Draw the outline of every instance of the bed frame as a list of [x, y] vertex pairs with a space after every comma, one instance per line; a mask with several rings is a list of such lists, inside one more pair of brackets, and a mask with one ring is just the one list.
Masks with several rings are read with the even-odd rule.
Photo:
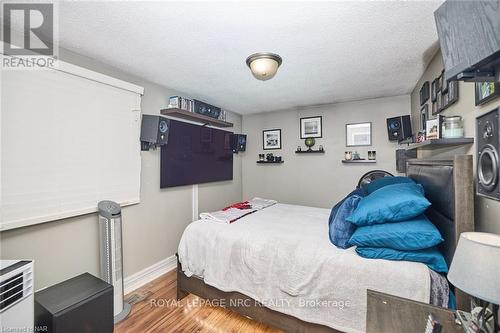
[[[425, 213], [441, 232], [445, 240], [440, 249], [450, 265], [461, 232], [474, 231], [474, 201], [472, 155], [456, 155], [453, 160], [409, 160], [407, 166], [407, 176], [423, 185], [427, 197], [432, 204], [431, 208]], [[204, 283], [202, 279], [194, 276], [188, 277], [184, 274], [177, 258], [177, 299], [182, 299], [190, 293], [209, 300], [223, 300], [227, 308], [252, 319], [283, 330], [287, 332], [306, 333], [341, 333], [329, 327], [304, 321], [292, 316], [266, 308], [262, 304], [247, 296], [238, 292], [225, 292]], [[470, 303], [468, 295], [456, 290], [457, 308], [467, 310]], [[242, 304], [246, 306], [237, 306]]]

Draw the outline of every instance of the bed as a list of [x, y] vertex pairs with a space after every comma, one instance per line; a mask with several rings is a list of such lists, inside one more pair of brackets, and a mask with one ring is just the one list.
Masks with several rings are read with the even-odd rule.
[[[364, 259], [358, 256], [353, 248], [345, 250], [338, 249], [329, 242], [327, 221], [330, 209], [278, 204], [248, 216], [230, 225], [204, 221], [195, 221], [187, 227], [180, 242], [178, 256], [178, 299], [190, 293], [209, 299], [216, 299], [224, 306], [241, 314], [289, 332], [364, 332], [365, 328], [367, 290], [374, 290], [423, 302], [430, 302], [431, 279], [427, 266], [419, 263]], [[472, 156], [462, 155], [450, 160], [412, 160], [408, 162], [407, 175], [423, 185], [427, 196], [433, 205], [426, 214], [439, 229], [445, 241], [440, 247], [446, 259], [450, 263], [460, 232], [473, 230], [473, 201]], [[457, 291], [457, 306], [464, 309], [468, 298]]]

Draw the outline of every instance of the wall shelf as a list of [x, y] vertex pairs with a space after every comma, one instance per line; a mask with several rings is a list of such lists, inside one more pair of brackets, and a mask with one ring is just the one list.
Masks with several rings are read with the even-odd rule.
[[443, 148], [448, 147], [459, 146], [473, 144], [474, 142], [474, 138], [444, 138], [440, 139], [430, 139], [423, 142], [417, 143], [412, 143], [407, 145], [406, 150], [411, 150], [415, 149], [428, 150]]
[[209, 125], [217, 127], [233, 127], [233, 123], [228, 122], [217, 119], [204, 115], [176, 108], [170, 108], [166, 109], [159, 110], [161, 115], [167, 116], [189, 120], [201, 123], [205, 125]]
[[284, 163], [283, 159], [282, 161], [256, 161], [257, 164], [280, 164]]
[[347, 163], [345, 164], [353, 163], [351, 164], [362, 163], [375, 163], [378, 161], [374, 160], [368, 160], [363, 159], [359, 160], [342, 160], [342, 163]]
[[296, 150], [295, 153], [298, 154], [306, 154], [317, 153], [321, 153], [319, 154], [325, 153], [325, 150], [314, 150], [310, 149], [312, 150], [300, 150], [302, 151]]

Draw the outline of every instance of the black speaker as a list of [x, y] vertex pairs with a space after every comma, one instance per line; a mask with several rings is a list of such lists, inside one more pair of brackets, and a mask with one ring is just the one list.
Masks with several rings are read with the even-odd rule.
[[168, 143], [168, 138], [170, 126], [170, 120], [166, 118], [156, 115], [142, 115], [141, 133], [140, 138], [142, 150], [149, 150], [149, 148], [164, 145]]
[[499, 180], [500, 174], [499, 157], [500, 135], [500, 123], [499, 119], [500, 113], [500, 109], [498, 108], [476, 119], [476, 143], [477, 161], [476, 190], [478, 195], [486, 197], [500, 201], [500, 189]]
[[231, 148], [233, 152], [233, 153], [244, 152], [246, 149], [247, 135], [243, 134], [232, 134], [231, 137]]
[[112, 333], [114, 321], [113, 314], [113, 286], [88, 273], [83, 274], [42, 290], [35, 292], [35, 327], [42, 327], [46, 328], [46, 332], [55, 333]]
[[401, 116], [387, 119], [387, 123], [388, 135], [389, 141], [401, 141], [411, 137], [412, 136], [411, 119], [409, 115]]

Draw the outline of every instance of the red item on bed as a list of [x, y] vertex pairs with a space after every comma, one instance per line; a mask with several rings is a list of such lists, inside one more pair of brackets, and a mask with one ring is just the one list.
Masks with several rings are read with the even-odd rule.
[[250, 201], [245, 201], [243, 202], [235, 203], [229, 206], [222, 209], [222, 211], [225, 211], [231, 208], [241, 209], [251, 209], [252, 207], [249, 202]]

